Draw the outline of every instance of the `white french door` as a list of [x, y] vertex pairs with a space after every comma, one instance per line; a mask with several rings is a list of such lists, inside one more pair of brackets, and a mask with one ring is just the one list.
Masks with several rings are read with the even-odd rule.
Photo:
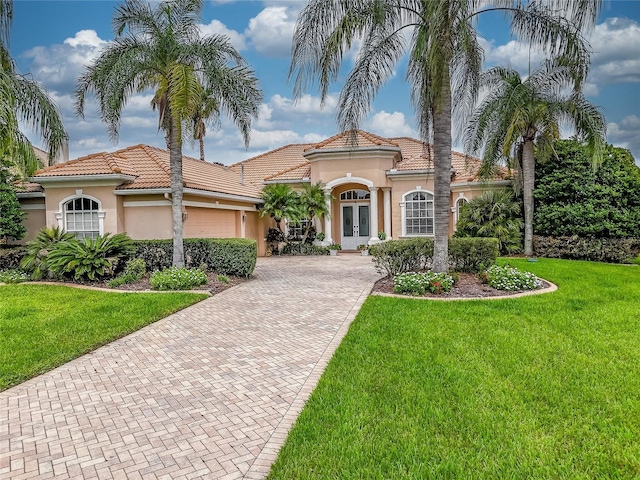
[[369, 203], [354, 203], [344, 204], [341, 204], [341, 245], [343, 250], [356, 250], [357, 246], [361, 244], [367, 244], [370, 238], [370, 232]]

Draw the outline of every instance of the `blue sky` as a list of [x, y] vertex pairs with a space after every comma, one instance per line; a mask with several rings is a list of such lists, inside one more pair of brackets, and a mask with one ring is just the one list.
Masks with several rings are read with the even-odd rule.
[[[157, 118], [150, 105], [151, 94], [141, 94], [132, 99], [124, 112], [119, 141], [117, 145], [108, 138], [105, 126], [99, 121], [97, 108], [93, 102], [87, 103], [84, 122], [74, 115], [73, 92], [76, 80], [85, 64], [95, 58], [102, 47], [113, 38], [110, 23], [116, 2], [104, 1], [47, 1], [16, 0], [10, 49], [22, 73], [29, 73], [46, 87], [59, 106], [70, 137], [70, 158], [102, 151], [109, 151], [140, 143], [164, 147], [164, 135], [157, 132]], [[203, 14], [202, 32], [227, 34], [256, 72], [265, 95], [259, 119], [255, 121], [249, 150], [245, 149], [235, 128], [223, 118], [220, 130], [209, 131], [204, 141], [208, 160], [229, 164], [287, 144], [319, 141], [337, 132], [334, 107], [342, 84], [335, 84], [325, 106], [321, 109], [317, 91], [309, 91], [298, 103], [293, 102], [292, 87], [287, 81], [291, 37], [297, 15], [305, 1], [243, 1], [221, 0], [207, 2]], [[602, 13], [590, 40], [594, 52], [591, 73], [585, 89], [588, 98], [602, 109], [608, 123], [608, 142], [631, 149], [640, 166], [640, 0], [605, 0]], [[362, 128], [382, 136], [416, 136], [414, 117], [402, 69], [380, 92]], [[510, 36], [499, 16], [483, 18], [479, 24], [487, 66], [498, 64], [507, 65], [526, 73], [529, 60], [529, 49]], [[197, 156], [197, 145], [184, 144], [185, 154]], [[29, 135], [35, 145], [40, 145], [37, 136]], [[542, 58], [534, 52], [532, 56], [533, 62]]]

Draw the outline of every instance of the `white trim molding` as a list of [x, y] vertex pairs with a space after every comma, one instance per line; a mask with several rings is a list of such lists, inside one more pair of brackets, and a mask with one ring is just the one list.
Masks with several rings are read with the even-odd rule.
[[355, 177], [348, 174], [343, 177], [337, 178], [326, 183], [324, 188], [331, 190], [336, 187], [344, 184], [353, 183], [358, 183], [364, 185], [370, 189], [374, 187], [374, 183], [370, 180], [362, 177]]
[[[431, 191], [420, 187], [413, 190], [408, 191], [402, 194], [402, 202], [400, 202], [401, 214], [401, 220], [402, 236], [403, 238], [416, 237], [433, 237], [435, 234], [435, 207], [433, 199], [434, 193]], [[432, 196], [432, 202], [431, 200], [434, 215], [432, 218], [434, 223], [433, 228], [434, 233], [430, 234], [407, 234], [406, 221], [406, 196], [417, 192], [429, 194]]]
[[64, 205], [70, 201], [80, 198], [87, 198], [97, 203], [98, 207], [97, 213], [99, 225], [99, 235], [104, 235], [104, 219], [107, 213], [102, 208], [102, 202], [96, 197], [82, 193], [82, 190], [77, 190], [76, 194], [65, 197], [59, 203], [59, 210], [54, 213], [55, 217], [58, 222], [58, 224], [62, 229], [67, 230], [66, 222], [64, 214]]

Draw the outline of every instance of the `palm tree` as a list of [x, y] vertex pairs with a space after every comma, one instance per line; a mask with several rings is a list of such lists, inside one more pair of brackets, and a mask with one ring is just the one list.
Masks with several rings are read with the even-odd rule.
[[501, 189], [499, 190], [487, 190], [461, 207], [460, 215], [458, 221], [455, 236], [460, 237], [488, 237], [497, 239], [501, 254], [513, 254], [522, 250], [522, 220], [520, 203], [514, 199], [514, 193], [512, 189]]
[[204, 0], [168, 0], [150, 4], [141, 0], [127, 0], [117, 7], [112, 22], [115, 38], [101, 53], [91, 66], [86, 67], [75, 92], [77, 114], [83, 115], [86, 96], [90, 93], [96, 94], [102, 120], [106, 123], [110, 136], [117, 141], [122, 110], [132, 95], [150, 89], [156, 90], [152, 104], [159, 114], [159, 128], [165, 131], [170, 157], [173, 231], [173, 266], [184, 266], [182, 211], [182, 148], [183, 124], [188, 124], [198, 107], [202, 90], [208, 90], [216, 100], [220, 109], [228, 115], [240, 130], [246, 147], [248, 146], [252, 119], [258, 115], [258, 108], [263, 96], [254, 73], [224, 35], [200, 36], [198, 26]]
[[302, 239], [302, 243], [305, 243], [309, 235], [311, 227], [312, 227], [314, 218], [318, 218], [325, 215], [329, 215], [329, 210], [327, 207], [327, 195], [324, 190], [322, 182], [318, 182], [315, 184], [305, 184], [302, 189], [299, 195], [299, 200], [302, 211], [306, 217], [307, 223], [304, 234]]
[[466, 150], [476, 154], [484, 145], [483, 170], [485, 177], [503, 157], [517, 158], [515, 165], [521, 175], [525, 222], [524, 253], [528, 256], [533, 255], [533, 225], [534, 207], [533, 192], [535, 180], [535, 156], [536, 150], [540, 161], [553, 152], [553, 142], [559, 138], [560, 123], [569, 122], [575, 127], [578, 138], [585, 139], [592, 154], [594, 164], [601, 162], [605, 141], [606, 126], [604, 116], [586, 100], [580, 91], [573, 91], [564, 95], [563, 90], [575, 83], [572, 67], [554, 60], [546, 62], [525, 80], [515, 70], [499, 67], [488, 70], [482, 77], [481, 84], [490, 92], [472, 114], [466, 133]]
[[198, 140], [199, 144], [200, 160], [205, 162], [204, 137], [206, 134], [206, 121], [212, 118], [214, 123], [219, 123], [219, 107], [216, 98], [207, 90], [203, 90], [202, 93], [201, 100], [196, 104], [196, 108], [191, 118], [192, 124], [192, 134], [194, 140]]
[[290, 185], [277, 183], [275, 184], [269, 184], [265, 186], [261, 193], [261, 197], [263, 204], [260, 208], [260, 218], [269, 215], [276, 223], [277, 229], [282, 233], [281, 222], [284, 219], [295, 222], [299, 221], [302, 216], [300, 204], [300, 198]]
[[9, 0], [1, 0], [0, 5], [0, 162], [19, 176], [26, 177], [33, 173], [38, 167], [38, 161], [30, 142], [20, 129], [20, 122], [31, 128], [42, 137], [50, 158], [54, 157], [67, 137], [58, 108], [48, 95], [44, 87], [34, 80], [16, 72], [16, 66], [8, 51], [9, 34], [13, 15], [13, 2]]
[[295, 77], [294, 95], [298, 97], [317, 80], [322, 99], [326, 98], [330, 84], [338, 78], [344, 57], [357, 41], [361, 41], [361, 49], [343, 87], [338, 106], [338, 123], [341, 130], [354, 132], [370, 110], [371, 102], [382, 85], [395, 74], [396, 68], [408, 51], [407, 79], [411, 86], [411, 99], [415, 110], [421, 139], [427, 142], [433, 136], [434, 174], [435, 243], [433, 265], [436, 271], [448, 271], [448, 240], [450, 199], [452, 91], [456, 93], [455, 112], [462, 125], [464, 120], [462, 113], [475, 103], [483, 54], [477, 38], [475, 23], [480, 13], [501, 10], [509, 20], [513, 33], [540, 46], [553, 55], [564, 53], [581, 60], [587, 71], [589, 54], [588, 49], [580, 34], [580, 29], [594, 24], [602, 0], [532, 0], [528, 2], [515, 2], [511, 0], [387, 0], [311, 0], [299, 15], [294, 33], [290, 77]]

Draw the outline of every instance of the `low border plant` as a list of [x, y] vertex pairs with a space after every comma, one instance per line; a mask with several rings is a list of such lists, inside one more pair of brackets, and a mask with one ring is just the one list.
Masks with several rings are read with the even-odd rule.
[[0, 283], [5, 283], [9, 284], [20, 283], [27, 281], [30, 279], [28, 274], [21, 270], [17, 269], [11, 269], [9, 270], [0, 270]]
[[172, 267], [159, 271], [154, 271], [150, 276], [149, 280], [151, 287], [155, 290], [187, 290], [194, 287], [206, 284], [208, 280], [206, 273], [199, 269], [195, 268], [181, 268]]
[[146, 271], [146, 265], [143, 259], [131, 259], [128, 260], [122, 273], [107, 283], [108, 288], [116, 288], [122, 285], [134, 283], [142, 279]]
[[394, 278], [394, 292], [396, 293], [413, 295], [417, 296], [425, 294], [427, 291], [434, 294], [440, 294], [451, 291], [454, 284], [454, 280], [452, 276], [446, 273], [437, 273], [430, 270], [426, 272], [410, 272], [398, 274]]
[[507, 291], [534, 290], [542, 287], [542, 282], [533, 274], [508, 265], [501, 266], [499, 265], [493, 265], [486, 270], [486, 274], [481, 277], [488, 284], [495, 289]]

